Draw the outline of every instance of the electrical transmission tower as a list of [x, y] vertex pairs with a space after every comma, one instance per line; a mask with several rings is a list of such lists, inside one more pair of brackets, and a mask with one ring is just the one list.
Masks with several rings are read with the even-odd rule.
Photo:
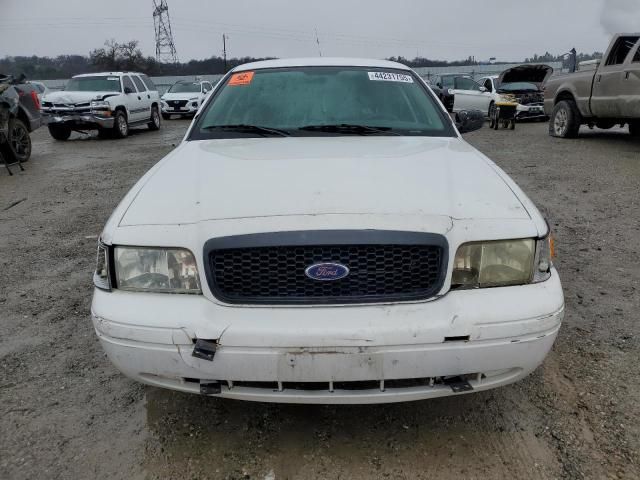
[[176, 50], [173, 39], [167, 3], [166, 0], [153, 0], [154, 11], [153, 12], [156, 49], [156, 60], [161, 63], [177, 63], [178, 61]]

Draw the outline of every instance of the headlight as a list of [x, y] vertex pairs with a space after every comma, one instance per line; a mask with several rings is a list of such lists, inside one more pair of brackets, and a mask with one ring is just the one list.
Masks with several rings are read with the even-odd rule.
[[93, 277], [93, 282], [96, 287], [105, 290], [110, 290], [111, 288], [109, 270], [108, 248], [100, 243], [97, 250], [97, 257], [96, 268]]
[[452, 287], [476, 287], [474, 288], [525, 284], [531, 281], [535, 243], [533, 239], [465, 243], [459, 247], [454, 262], [452, 281]]
[[185, 249], [146, 248], [128, 247], [116, 247], [114, 253], [117, 288], [125, 290], [177, 293], [201, 293], [198, 271], [193, 254]]
[[92, 101], [91, 100], [90, 105], [91, 110], [109, 110], [110, 106], [108, 102], [104, 101]]
[[543, 239], [525, 239], [466, 243], [459, 247], [454, 260], [452, 279], [452, 288], [460, 287], [477, 288], [528, 284], [547, 280], [551, 274], [551, 259], [553, 255], [553, 241], [550, 235]]

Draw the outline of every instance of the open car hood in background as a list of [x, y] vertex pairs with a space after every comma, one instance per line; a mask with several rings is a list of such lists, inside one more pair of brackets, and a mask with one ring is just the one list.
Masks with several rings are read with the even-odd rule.
[[528, 82], [536, 84], [540, 87], [549, 77], [553, 72], [553, 68], [547, 65], [541, 64], [524, 64], [505, 70], [499, 75], [498, 84], [517, 82]]

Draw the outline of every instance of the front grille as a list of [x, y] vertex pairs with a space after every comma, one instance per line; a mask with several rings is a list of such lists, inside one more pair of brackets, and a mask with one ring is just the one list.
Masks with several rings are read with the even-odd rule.
[[[355, 233], [349, 232], [349, 242], [342, 243], [344, 232], [291, 232], [283, 234], [259, 235], [228, 237], [223, 248], [215, 244], [224, 239], [213, 239], [207, 253], [208, 279], [213, 292], [220, 300], [230, 303], [267, 304], [309, 304], [363, 303], [384, 301], [426, 299], [436, 294], [443, 284], [447, 254], [445, 237], [409, 232], [384, 232], [366, 231]], [[349, 268], [349, 274], [343, 279], [332, 281], [320, 281], [309, 278], [304, 271], [311, 265], [328, 262], [339, 263]], [[242, 237], [253, 237], [247, 245], [234, 247], [234, 238], [241, 241]], [[321, 236], [317, 245], [313, 241], [315, 236]], [[269, 245], [259, 245], [261, 240], [259, 236]], [[303, 245], [295, 245], [296, 241], [303, 241]], [[278, 245], [278, 236], [284, 244]]]
[[178, 107], [180, 108], [186, 106], [186, 105], [188, 101], [186, 100], [171, 100], [166, 103], [172, 107]]
[[89, 102], [70, 104], [56, 103], [44, 102], [42, 106], [44, 110], [57, 115], [67, 115], [82, 114], [89, 113], [91, 109]]

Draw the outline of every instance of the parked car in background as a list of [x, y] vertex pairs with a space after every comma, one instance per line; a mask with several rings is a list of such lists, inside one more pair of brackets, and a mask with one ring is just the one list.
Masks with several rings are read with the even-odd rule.
[[172, 85], [165, 94], [162, 95], [161, 99], [162, 115], [164, 119], [169, 119], [171, 115], [194, 116], [197, 111], [209, 92], [211, 92], [213, 88], [212, 84], [207, 81], [179, 81]]
[[[452, 91], [452, 85], [450, 89], [449, 83], [446, 76], [440, 76], [429, 82], [430, 85], [435, 94], [436, 94], [448, 112], [452, 112], [454, 103], [454, 95]], [[447, 84], [446, 86], [443, 84]]]
[[463, 75], [450, 77], [450, 81], [453, 85], [450, 91], [454, 98], [453, 107], [453, 111], [456, 112], [463, 110], [479, 110], [488, 116], [490, 107], [493, 97], [487, 89], [474, 80], [471, 76]]
[[619, 34], [614, 36], [602, 60], [590, 63], [588, 67], [577, 72], [551, 78], [546, 82], [544, 96], [544, 111], [550, 116], [549, 135], [567, 138], [577, 136], [580, 126], [584, 124], [606, 129], [619, 125], [623, 126], [627, 124], [631, 135], [640, 137], [640, 33], [633, 34]]
[[31, 155], [31, 144], [30, 133], [40, 127], [42, 123], [38, 94], [34, 86], [24, 81], [24, 76], [16, 80], [10, 76], [0, 75], [0, 149], [3, 155], [11, 163], [28, 161]]
[[133, 72], [105, 72], [74, 76], [66, 85], [63, 91], [50, 92], [44, 96], [42, 104], [43, 117], [48, 126], [51, 136], [57, 140], [67, 140], [72, 131], [98, 130], [99, 136], [108, 137], [123, 138], [127, 136], [131, 127], [145, 125], [152, 130], [157, 130], [161, 127], [160, 116], [160, 99], [155, 86], [147, 75]]
[[564, 302], [560, 279], [552, 263], [553, 249], [550, 227], [533, 203], [503, 170], [462, 139], [462, 133], [483, 127], [484, 112], [459, 111], [453, 120], [414, 70], [393, 61], [318, 58], [263, 61], [239, 66], [225, 76], [205, 102], [181, 144], [143, 176], [114, 210], [99, 239], [91, 315], [97, 336], [112, 363], [129, 377], [151, 385], [199, 394], [254, 401], [305, 403], [380, 403], [426, 399], [495, 388], [524, 378], [541, 363], [553, 345], [563, 318]]
[[547, 119], [544, 109], [544, 100], [543, 85], [553, 72], [552, 68], [546, 65], [530, 64], [524, 64], [504, 71], [499, 75], [488, 76], [480, 78], [478, 83], [482, 85], [491, 96], [491, 101], [489, 105], [489, 118], [497, 101], [505, 101], [517, 103], [515, 120], [536, 118]]
[[34, 87], [37, 92], [40, 102], [42, 102], [42, 97], [50, 91], [42, 82], [31, 81], [27, 82]]

